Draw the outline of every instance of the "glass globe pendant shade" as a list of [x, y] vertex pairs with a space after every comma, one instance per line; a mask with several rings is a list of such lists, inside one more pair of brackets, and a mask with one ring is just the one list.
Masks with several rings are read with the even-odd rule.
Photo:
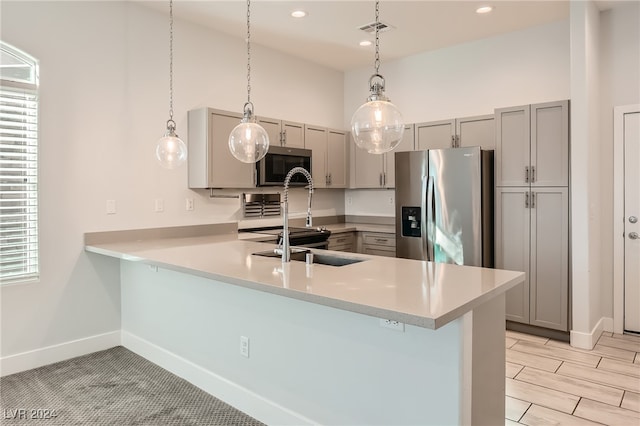
[[[357, 109], [352, 118], [351, 123], [352, 135], [357, 146], [373, 154], [381, 154], [391, 151], [399, 144], [402, 139], [404, 131], [404, 122], [401, 114], [397, 107], [392, 103], [388, 99], [384, 94], [384, 80], [380, 75], [375, 75], [370, 78], [371, 94], [365, 103]], [[382, 79], [382, 83], [371, 83], [376, 76]]]
[[393, 103], [386, 101], [377, 100], [367, 102], [358, 108], [354, 114], [351, 122], [352, 134], [357, 146], [362, 149], [374, 154], [380, 154], [391, 151], [399, 144], [402, 139], [404, 131], [404, 123], [401, 114]]
[[229, 149], [234, 157], [244, 163], [254, 163], [262, 159], [267, 153], [269, 146], [269, 138], [265, 129], [255, 122], [251, 109], [245, 105], [245, 109], [244, 116], [240, 123], [232, 131], [229, 137]]
[[182, 165], [187, 160], [187, 149], [186, 145], [178, 136], [175, 132], [175, 123], [172, 119], [167, 122], [167, 130], [164, 136], [157, 141], [155, 155], [156, 153], [156, 158], [160, 165], [168, 169], [174, 169]]

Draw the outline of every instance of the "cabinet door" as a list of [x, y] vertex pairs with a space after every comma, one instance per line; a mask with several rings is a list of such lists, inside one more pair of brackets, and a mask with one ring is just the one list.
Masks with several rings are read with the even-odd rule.
[[347, 140], [345, 132], [330, 130], [328, 133], [327, 145], [326, 168], [328, 176], [329, 186], [333, 188], [346, 188], [347, 184]]
[[489, 115], [461, 118], [456, 120], [457, 147], [466, 147], [479, 146], [483, 149], [488, 150], [495, 150], [495, 125], [494, 114]]
[[230, 132], [241, 122], [237, 115], [226, 115], [222, 113], [212, 112], [209, 116], [209, 155], [210, 153], [209, 162], [210, 166], [208, 171], [210, 188], [246, 188], [255, 187], [255, 163], [246, 164], [236, 159], [231, 153], [229, 149], [228, 143]]
[[414, 150], [414, 124], [405, 125], [405, 127], [403, 138], [397, 147], [392, 151], [385, 154], [385, 174], [384, 185], [388, 188], [395, 188], [395, 152], [405, 152]]
[[281, 121], [276, 119], [266, 118], [258, 118], [257, 122], [264, 128], [268, 135], [270, 145], [279, 146], [281, 145]]
[[529, 186], [528, 177], [528, 172], [530, 165], [530, 106], [524, 106], [496, 109], [495, 113], [496, 127], [496, 147], [495, 154], [496, 186]]
[[509, 290], [506, 294], [506, 319], [523, 323], [529, 323], [529, 300], [530, 278], [529, 270], [530, 210], [526, 204], [529, 193], [528, 188], [497, 188], [496, 189], [495, 206], [495, 246], [496, 268], [525, 272], [525, 282]]
[[282, 121], [282, 130], [284, 133], [283, 141], [284, 140], [283, 146], [295, 148], [305, 148], [304, 128], [304, 124], [300, 123]]
[[325, 188], [327, 185], [326, 158], [327, 152], [327, 129], [305, 126], [306, 149], [312, 150], [312, 158], [311, 171], [314, 187], [319, 188]]
[[449, 148], [453, 147], [453, 143], [455, 136], [455, 120], [447, 120], [443, 121], [438, 121], [422, 123], [415, 125], [416, 140], [415, 145], [417, 150]]
[[383, 165], [384, 155], [375, 154], [371, 154], [364, 150], [357, 147], [352, 140], [354, 159], [354, 170], [352, 170], [355, 176], [354, 182], [355, 184], [355, 188], [378, 188], [382, 187], [383, 181], [384, 163]]
[[568, 101], [561, 101], [531, 105], [531, 165], [532, 170], [531, 185], [544, 187], [553, 186], [568, 186], [569, 178], [569, 126]]
[[568, 194], [568, 188], [550, 187], [552, 188], [531, 188], [531, 249], [530, 294], [531, 303], [530, 312], [530, 324], [547, 328], [568, 331], [568, 211], [569, 207]]

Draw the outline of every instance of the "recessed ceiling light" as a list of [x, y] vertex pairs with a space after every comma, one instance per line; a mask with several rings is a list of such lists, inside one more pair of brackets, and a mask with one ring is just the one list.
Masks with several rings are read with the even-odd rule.
[[295, 18], [302, 18], [307, 16], [307, 14], [305, 11], [301, 10], [296, 10], [292, 12], [291, 11], [291, 16]]
[[476, 13], [481, 14], [485, 14], [490, 12], [494, 9], [493, 8], [492, 6], [481, 6], [476, 9]]
[[359, 42], [359, 45], [363, 47], [371, 46], [372, 44], [372, 42], [368, 40], [364, 40]]

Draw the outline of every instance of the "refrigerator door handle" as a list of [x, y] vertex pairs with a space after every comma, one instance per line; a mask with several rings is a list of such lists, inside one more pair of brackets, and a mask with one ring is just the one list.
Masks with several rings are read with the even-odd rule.
[[421, 214], [420, 228], [421, 240], [420, 248], [421, 254], [421, 259], [429, 261], [428, 254], [428, 247], [427, 243], [428, 239], [427, 212], [427, 205], [428, 193], [427, 195], [428, 182], [429, 176], [422, 176], [421, 207], [422, 205]]
[[426, 196], [427, 200], [425, 207], [427, 211], [426, 213], [427, 217], [427, 233], [426, 237], [427, 255], [427, 260], [434, 261], [434, 252], [435, 234], [434, 230], [435, 226], [435, 216], [434, 193], [434, 177], [429, 175], [427, 182], [427, 187]]

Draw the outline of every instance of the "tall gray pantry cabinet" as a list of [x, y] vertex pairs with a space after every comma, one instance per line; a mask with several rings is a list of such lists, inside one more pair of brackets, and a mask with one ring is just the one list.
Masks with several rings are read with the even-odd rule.
[[569, 111], [569, 101], [562, 101], [495, 109], [496, 123], [496, 194], [495, 201], [496, 267], [501, 269], [520, 270], [526, 273], [525, 283], [507, 292], [506, 299], [507, 320], [519, 323], [566, 332], [569, 328]]

